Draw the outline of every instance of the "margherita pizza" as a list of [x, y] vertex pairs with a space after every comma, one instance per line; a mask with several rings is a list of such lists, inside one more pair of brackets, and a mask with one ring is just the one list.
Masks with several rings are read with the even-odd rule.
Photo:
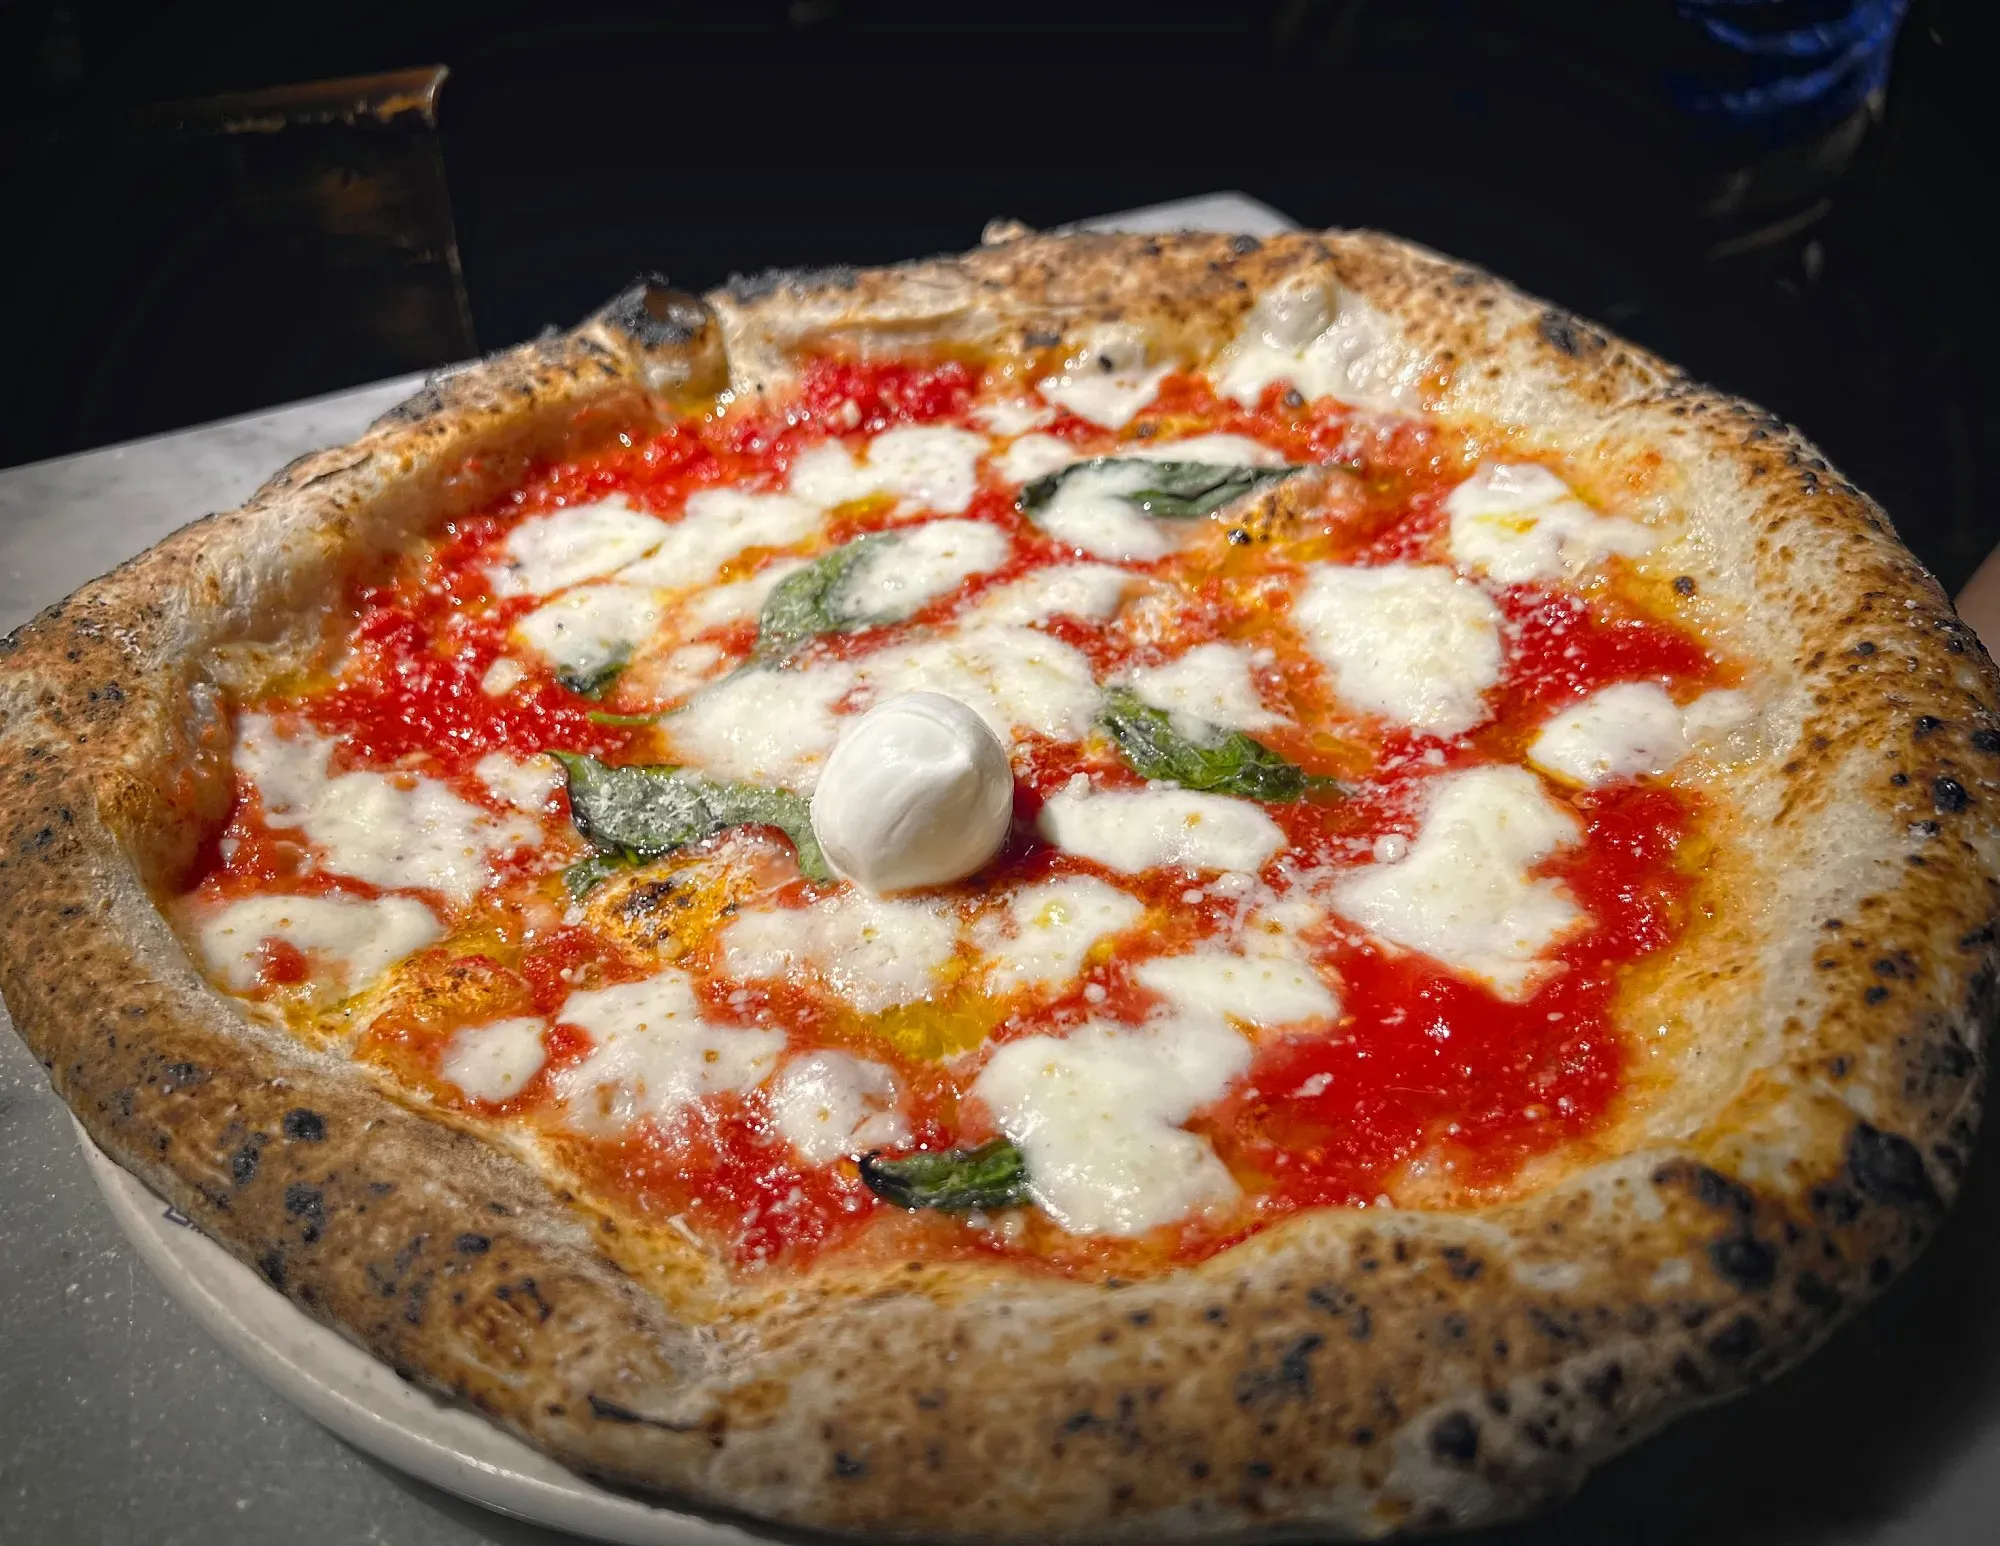
[[1785, 1368], [1907, 1262], [1953, 1195], [1974, 1131], [1993, 966], [2000, 739], [1991, 664], [1878, 511], [1781, 424], [1473, 271], [1376, 235], [999, 238], [972, 255], [876, 271], [775, 275], [698, 298], [643, 284], [578, 330], [469, 369], [50, 610], [11, 641], [0, 684], [5, 992], [17, 1024], [93, 1137], [310, 1313], [589, 1473], [790, 1526], [964, 1538], [1179, 1537], [1310, 1526], [1370, 1535], [1515, 1515], [1673, 1415]]

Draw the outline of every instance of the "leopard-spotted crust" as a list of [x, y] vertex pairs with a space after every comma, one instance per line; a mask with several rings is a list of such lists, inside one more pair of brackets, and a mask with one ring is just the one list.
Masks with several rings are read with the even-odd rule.
[[[2000, 739], [1992, 664], [1878, 509], [1781, 422], [1479, 272], [1374, 233], [1275, 237], [1014, 237], [968, 255], [879, 270], [773, 274], [700, 299], [641, 284], [576, 332], [504, 355], [432, 387], [352, 444], [290, 466], [242, 509], [198, 523], [44, 614], [5, 643], [0, 669], [0, 981], [17, 1026], [94, 1139], [299, 1304], [411, 1377], [461, 1397], [577, 1468], [719, 1510], [876, 1537], [1202, 1539], [1306, 1528], [1364, 1536], [1501, 1519], [1566, 1492], [1595, 1463], [1685, 1410], [1769, 1377], [1802, 1356], [1909, 1261], [1950, 1204], [1974, 1137], [1995, 971]], [[1672, 959], [1626, 991], [1620, 1020], [1651, 1038], [1619, 1117], [1595, 1152], [1534, 1171], [1516, 1200], [1483, 1211], [1331, 1210], [1298, 1216], [1199, 1266], [1142, 1283], [1089, 1285], [959, 1264], [730, 1284], [713, 1271], [637, 1277], [606, 1219], [497, 1144], [399, 1103], [355, 1067], [307, 1051], [205, 985], [153, 901], [228, 798], [221, 692], [302, 656], [359, 566], [494, 492], [584, 414], [781, 383], [801, 349], [955, 343], [1007, 354], [1111, 320], [1143, 326], [1160, 355], [1198, 363], [1224, 345], [1259, 292], [1291, 275], [1327, 276], [1377, 307], [1423, 373], [1425, 405], [1454, 431], [1558, 459], [1584, 491], [1652, 501], [1668, 563], [1714, 638], [1757, 667], [1765, 760], [1733, 782], [1703, 897], [1715, 902]]]

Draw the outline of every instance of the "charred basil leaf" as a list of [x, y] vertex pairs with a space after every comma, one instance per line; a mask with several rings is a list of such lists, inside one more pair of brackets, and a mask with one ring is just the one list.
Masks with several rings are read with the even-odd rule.
[[946, 1211], [996, 1210], [1028, 1203], [1026, 1162], [1019, 1149], [1007, 1139], [996, 1139], [975, 1148], [918, 1153], [887, 1160], [872, 1152], [862, 1157], [859, 1163], [861, 1178], [871, 1190], [888, 1201], [908, 1209], [928, 1208]]
[[629, 663], [629, 653], [621, 652], [613, 658], [598, 666], [586, 671], [558, 669], [556, 673], [557, 679], [564, 687], [581, 696], [593, 699], [600, 697], [619, 677]]
[[1241, 796], [1273, 803], [1288, 803], [1313, 790], [1339, 794], [1346, 790], [1335, 780], [1310, 775], [1251, 737], [1239, 732], [1222, 733], [1212, 741], [1192, 741], [1174, 727], [1171, 715], [1147, 704], [1127, 689], [1110, 689], [1098, 722], [1112, 736], [1128, 764], [1144, 778], [1166, 780], [1194, 790]]
[[[809, 879], [829, 882], [833, 877], [811, 828], [808, 801], [787, 791], [710, 780], [693, 771], [671, 766], [609, 766], [588, 755], [554, 752], [565, 771], [573, 820], [579, 832], [604, 854], [618, 854], [641, 860], [660, 856], [735, 825], [771, 825], [792, 839], [801, 872]], [[605, 877], [601, 872], [589, 881], [592, 886]]]
[[870, 618], [844, 610], [839, 595], [851, 573], [875, 550], [894, 539], [891, 533], [875, 533], [859, 537], [829, 552], [784, 579], [769, 594], [760, 613], [756, 655], [765, 660], [780, 658], [810, 639], [829, 632], [848, 631], [868, 624]]
[[1189, 518], [1206, 516], [1243, 496], [1302, 470], [1300, 465], [1265, 467], [1232, 466], [1180, 461], [1157, 461], [1141, 458], [1098, 457], [1070, 465], [1025, 485], [1018, 498], [1018, 507], [1031, 515], [1045, 507], [1066, 480], [1093, 471], [1115, 468], [1143, 469], [1146, 475], [1129, 488], [1103, 490], [1110, 497], [1121, 499], [1145, 515], [1164, 518]]

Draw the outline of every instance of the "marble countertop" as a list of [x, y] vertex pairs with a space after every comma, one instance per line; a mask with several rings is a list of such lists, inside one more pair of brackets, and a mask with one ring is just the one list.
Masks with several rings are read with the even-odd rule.
[[[39, 1067], [10, 1033], [0, 1037], [0, 1543], [155, 1543], [442, 1546], [553, 1546], [565, 1537], [489, 1513], [401, 1476], [342, 1444], [234, 1365], [152, 1279], [112, 1223], [76, 1152], [72, 1127]], [[1929, 1253], [1891, 1294], [1794, 1375], [1758, 1395], [1684, 1422], [1599, 1474], [1576, 1502], [1541, 1522], [1463, 1540], [1470, 1546], [1666, 1546], [1699, 1540], [1710, 1546], [1982, 1546], [2000, 1539], [2000, 1153], [1983, 1146], [1962, 1204]], [[239, 502], [295, 455], [347, 439], [422, 383], [412, 376], [154, 439], [0, 472], [0, 630], [6, 630], [187, 521]], [[1226, 194], [1089, 222], [1123, 229], [1207, 228], [1271, 233], [1289, 223], [1266, 207]]]

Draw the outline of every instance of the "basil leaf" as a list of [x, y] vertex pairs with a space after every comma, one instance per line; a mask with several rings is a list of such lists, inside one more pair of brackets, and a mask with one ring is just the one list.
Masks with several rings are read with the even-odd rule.
[[1180, 461], [1155, 461], [1143, 458], [1100, 457], [1070, 465], [1024, 486], [1017, 507], [1030, 514], [1045, 508], [1065, 481], [1086, 471], [1109, 468], [1144, 468], [1149, 475], [1134, 489], [1104, 492], [1129, 504], [1145, 515], [1163, 518], [1190, 518], [1208, 515], [1241, 497], [1303, 470], [1298, 464], [1267, 467], [1230, 466]]
[[768, 596], [759, 616], [759, 632], [755, 654], [766, 659], [780, 657], [810, 639], [829, 632], [848, 631], [866, 624], [870, 618], [845, 612], [839, 605], [839, 592], [854, 569], [878, 547], [891, 539], [891, 533], [873, 533], [854, 539], [785, 578]]
[[561, 871], [561, 877], [573, 901], [579, 902], [600, 884], [609, 879], [618, 871], [635, 862], [631, 856], [621, 851], [595, 852]]
[[629, 655], [622, 652], [615, 657], [588, 671], [558, 669], [556, 675], [558, 682], [572, 692], [584, 697], [594, 699], [599, 697], [613, 684], [629, 663]]
[[580, 833], [601, 851], [647, 860], [688, 845], [734, 825], [771, 825], [783, 830], [793, 843], [801, 872], [809, 879], [824, 882], [834, 878], [811, 828], [808, 801], [787, 791], [711, 781], [692, 771], [670, 766], [610, 766], [584, 754], [552, 752], [565, 769], [573, 822]]
[[1291, 803], [1312, 788], [1344, 794], [1344, 787], [1334, 780], [1312, 776], [1246, 734], [1230, 732], [1209, 743], [1190, 740], [1175, 728], [1170, 714], [1148, 705], [1127, 689], [1110, 689], [1098, 721], [1117, 744], [1127, 763], [1144, 778], [1167, 780], [1193, 790], [1236, 795], [1273, 803]]
[[971, 1149], [915, 1153], [898, 1159], [882, 1159], [872, 1152], [861, 1157], [859, 1164], [862, 1181], [885, 1200], [908, 1209], [930, 1208], [946, 1211], [997, 1210], [1029, 1202], [1025, 1159], [1015, 1145], [1003, 1137]]

